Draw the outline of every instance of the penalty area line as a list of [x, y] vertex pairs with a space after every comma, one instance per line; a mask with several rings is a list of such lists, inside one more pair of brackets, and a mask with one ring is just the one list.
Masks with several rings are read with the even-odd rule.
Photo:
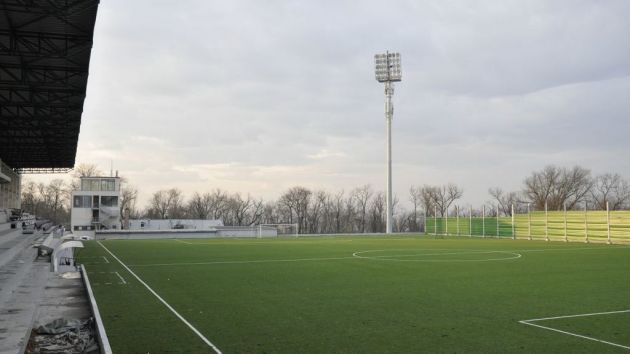
[[550, 317], [540, 318], [525, 320], [518, 321], [519, 323], [527, 325], [568, 335], [597, 342], [613, 346], [630, 350], [630, 346], [628, 346], [587, 336], [571, 332], [565, 331], [555, 328], [533, 323], [531, 322], [544, 321], [581, 317], [615, 314], [622, 313], [626, 313], [630, 312], [630, 310], [622, 310], [620, 311], [614, 311], [594, 313], [581, 314]]
[[114, 254], [105, 246], [99, 241], [96, 242], [106, 251], [117, 261], [133, 276], [148, 290], [187, 326], [205, 343], [214, 350], [214, 352], [218, 354], [223, 354], [218, 347], [217, 347], [211, 342], [198, 330], [189, 322], [161, 297], [147, 284], [126, 265]]

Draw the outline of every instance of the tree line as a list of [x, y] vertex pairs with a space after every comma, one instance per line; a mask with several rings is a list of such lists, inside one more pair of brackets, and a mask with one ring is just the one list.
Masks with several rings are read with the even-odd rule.
[[[362, 233], [385, 232], [386, 202], [385, 193], [366, 184], [346, 191], [331, 192], [324, 190], [314, 190], [301, 186], [295, 186], [285, 191], [275, 200], [264, 200], [248, 194], [228, 192], [219, 188], [205, 192], [195, 192], [187, 198], [179, 188], [168, 188], [153, 192], [145, 207], [138, 206], [138, 190], [123, 178], [119, 205], [121, 209], [121, 219], [126, 212], [132, 218], [169, 219], [221, 219], [225, 225], [238, 226], [285, 223], [298, 224], [301, 233]], [[607, 202], [611, 210], [630, 209], [630, 183], [620, 175], [609, 173], [593, 176], [589, 170], [579, 166], [569, 168], [550, 165], [525, 177], [521, 190], [508, 192], [498, 187], [488, 189], [490, 199], [485, 203], [486, 215], [511, 215], [513, 205], [515, 212], [525, 212], [528, 206], [533, 210], [543, 210], [546, 204], [549, 210], [576, 209], [605, 209]], [[426, 185], [411, 186], [406, 197], [411, 207], [403, 208], [397, 195], [393, 200], [393, 231], [398, 232], [411, 232], [423, 230], [424, 216], [438, 216], [453, 215], [465, 192], [460, 186], [450, 183], [443, 185]], [[74, 170], [72, 182], [66, 184], [62, 179], [56, 179], [48, 184], [30, 182], [24, 183], [22, 191], [22, 206], [25, 210], [61, 223], [69, 223], [70, 192], [77, 188], [80, 176], [103, 175], [95, 166], [82, 164]], [[472, 208], [473, 215], [481, 215], [481, 208]], [[469, 208], [462, 208], [461, 214], [468, 214]]]
[[500, 188], [490, 188], [489, 193], [492, 198], [492, 205], [498, 206], [499, 212], [505, 215], [511, 215], [511, 208], [513, 204], [516, 212], [523, 212], [527, 210], [528, 203], [531, 210], [561, 210], [565, 209], [570, 210], [584, 209], [597, 210], [604, 210], [608, 208], [612, 210], [630, 209], [630, 182], [617, 173], [609, 173], [593, 176], [589, 170], [577, 165], [571, 168], [548, 165], [539, 171], [535, 171], [529, 176], [524, 179], [522, 191], [505, 192]]

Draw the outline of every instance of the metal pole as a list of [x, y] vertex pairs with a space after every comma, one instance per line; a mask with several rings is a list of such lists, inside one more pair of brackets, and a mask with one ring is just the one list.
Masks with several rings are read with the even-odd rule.
[[424, 233], [426, 236], [427, 232], [427, 209], [425, 205], [424, 211], [423, 228]]
[[548, 232], [548, 212], [547, 201], [545, 201], [545, 240], [548, 241], [549, 241]]
[[437, 206], [434, 206], [434, 236], [437, 236]]
[[472, 237], [472, 205], [471, 205], [469, 209], [469, 237]]
[[587, 202], [585, 202], [584, 217], [585, 235], [585, 242], [588, 243], [589, 243], [588, 231], [587, 214]]
[[611, 240], [610, 225], [610, 216], [609, 203], [607, 200], [606, 204], [607, 218], [607, 243], [610, 244], [611, 244]]
[[531, 229], [531, 220], [530, 207], [530, 203], [527, 203], [527, 207], [528, 221], [528, 236], [529, 240], [532, 240]]
[[499, 216], [499, 206], [497, 202], [496, 211], [496, 235], [498, 239], [500, 237], [500, 233]]
[[457, 236], [461, 235], [460, 234], [459, 216], [459, 206], [456, 206], [456, 222]]
[[515, 219], [514, 210], [514, 206], [515, 205], [511, 204], [511, 219], [512, 235], [512, 239], [516, 239], [515, 230]]
[[569, 242], [569, 239], [567, 235], [567, 203], [564, 203], [564, 242]]
[[485, 205], [483, 205], [482, 212], [482, 235], [484, 239], [485, 237]]
[[445, 235], [448, 235], [448, 208], [446, 208], [445, 223]]
[[386, 97], [385, 108], [385, 112], [387, 136], [387, 193], [386, 197], [387, 201], [386, 222], [386, 233], [391, 235], [392, 231], [393, 212], [392, 209], [392, 162], [391, 139], [391, 123], [393, 116], [393, 108], [392, 104], [393, 86], [391, 82], [387, 81], [385, 84], [385, 93]]

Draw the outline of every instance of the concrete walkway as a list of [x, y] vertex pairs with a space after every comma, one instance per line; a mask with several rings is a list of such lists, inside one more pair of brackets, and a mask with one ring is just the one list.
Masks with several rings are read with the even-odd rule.
[[42, 234], [38, 232], [31, 235], [23, 235], [19, 229], [7, 233], [3, 232], [0, 236], [0, 354], [21, 354], [25, 349], [32, 330], [35, 324], [45, 324], [57, 318], [78, 319], [85, 319], [91, 316], [89, 305], [81, 278], [66, 279], [57, 274], [51, 272], [51, 263], [47, 260], [36, 260], [37, 250], [31, 246], [38, 240], [41, 244]]
[[0, 242], [0, 354], [21, 353], [25, 347], [32, 327], [33, 320], [47, 280], [50, 273], [50, 264], [46, 262], [35, 262], [37, 250], [29, 246], [39, 235], [22, 235], [21, 230], [17, 230], [1, 237]]

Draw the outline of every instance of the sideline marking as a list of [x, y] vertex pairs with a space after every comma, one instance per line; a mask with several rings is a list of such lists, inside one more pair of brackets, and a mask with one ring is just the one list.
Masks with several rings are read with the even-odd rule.
[[117, 272], [114, 272], [120, 279], [121, 280], [123, 284], [127, 284], [127, 283], [123, 277], [116, 271]]
[[138, 276], [116, 256], [106, 247], [99, 241], [96, 242], [104, 249], [144, 286], [160, 301], [174, 314], [183, 322], [199, 337], [218, 354], [222, 354], [222, 352], [199, 331], [182, 316], [162, 298], [150, 287]]
[[110, 263], [108, 259], [104, 256], [101, 257], [105, 260], [106, 263]]
[[613, 314], [622, 313], [629, 313], [630, 310], [621, 310], [619, 311], [614, 311], [594, 313], [581, 314], [550, 317], [525, 320], [518, 321], [519, 323], [540, 328], [564, 334], [581, 338], [598, 342], [630, 350], [630, 346], [627, 346], [603, 340], [558, 329], [537, 324], [531, 323], [532, 322], [551, 320], [569, 318], [593, 316]]

